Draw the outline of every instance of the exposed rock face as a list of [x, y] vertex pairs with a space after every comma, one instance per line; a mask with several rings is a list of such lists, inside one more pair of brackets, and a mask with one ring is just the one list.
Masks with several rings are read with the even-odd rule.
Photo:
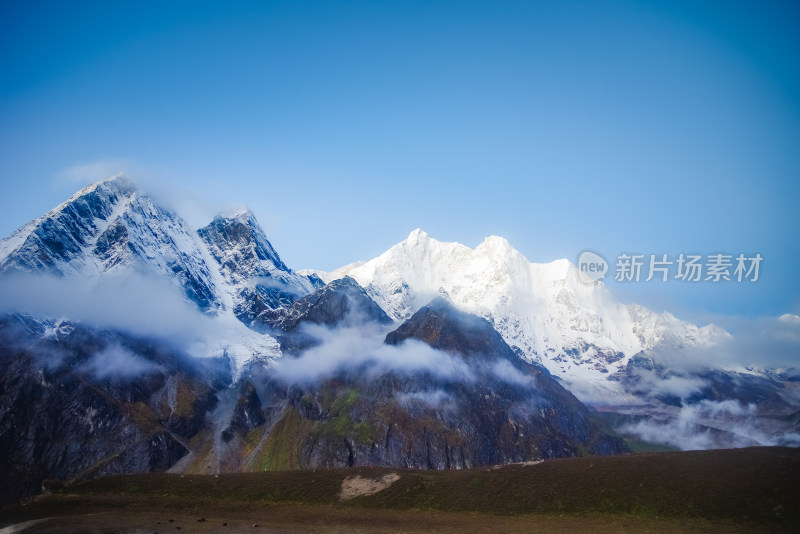
[[249, 432], [265, 423], [266, 419], [262, 410], [262, 406], [256, 390], [251, 382], [245, 380], [240, 389], [239, 397], [233, 412], [230, 424], [222, 433], [221, 437], [225, 442], [229, 442], [237, 432], [244, 437]]
[[352, 278], [346, 277], [339, 280], [333, 281], [322, 288], [298, 301], [284, 312], [276, 323], [277, 327], [286, 332], [294, 332], [302, 322], [334, 326], [338, 324], [352, 314], [360, 322], [374, 321], [383, 324], [391, 324], [391, 320], [383, 310], [371, 299], [363, 288]]
[[291, 305], [296, 300], [324, 284], [316, 275], [306, 276], [295, 273], [285, 265], [266, 237], [261, 227], [249, 211], [243, 210], [229, 217], [218, 216], [207, 226], [197, 231], [220, 267], [220, 271], [232, 294], [235, 315], [246, 324], [259, 326], [255, 319], [263, 313]]
[[[458, 312], [442, 299], [423, 308], [386, 338], [386, 343], [398, 345], [409, 339], [420, 340], [464, 362], [471, 376], [445, 377], [428, 372], [389, 372], [377, 376], [367, 367], [348, 369], [314, 387], [291, 387], [284, 416], [272, 429], [273, 448], [264, 451], [264, 463], [273, 467], [344, 465], [413, 466], [432, 469], [459, 468], [582, 454], [610, 454], [628, 451], [623, 441], [608, 434], [605, 428], [593, 421], [587, 408], [560, 386], [544, 369], [520, 360], [485, 319]], [[300, 450], [293, 458], [283, 447]]]
[[158, 204], [134, 186], [127, 178], [120, 176], [85, 187], [68, 200], [45, 215], [30, 222], [0, 242], [0, 274], [37, 272], [61, 275], [77, 275], [84, 281], [94, 281], [106, 274], [128, 269], [168, 277], [181, 287], [188, 298], [204, 311], [215, 310], [221, 306], [219, 293], [195, 235], [176, 214]]
[[519, 367], [524, 367], [516, 361], [519, 360], [500, 336], [485, 319], [456, 310], [445, 298], [439, 297], [421, 309], [394, 331], [386, 335], [386, 343], [396, 345], [410, 338], [421, 340], [436, 349], [457, 352], [467, 359], [478, 359], [485, 362], [505, 358]]
[[321, 325], [332, 327], [342, 324], [352, 324], [375, 323], [384, 325], [391, 324], [392, 320], [386, 314], [353, 279], [347, 277], [330, 283], [294, 303], [291, 307], [272, 313], [268, 317], [262, 316], [263, 320], [273, 325], [282, 348], [285, 352], [296, 353], [315, 344], [315, 339], [304, 332], [300, 325]]
[[166, 471], [188, 453], [186, 442], [207, 426], [206, 413], [217, 404], [215, 388], [224, 387], [224, 371], [210, 367], [211, 361], [198, 362], [175, 355], [148, 342], [109, 332], [99, 332], [77, 325], [61, 324], [55, 333], [47, 332], [43, 323], [14, 314], [0, 319], [0, 363], [4, 370], [0, 382], [0, 472], [4, 481], [0, 501], [5, 502], [39, 492], [43, 479], [68, 480], [117, 473]]

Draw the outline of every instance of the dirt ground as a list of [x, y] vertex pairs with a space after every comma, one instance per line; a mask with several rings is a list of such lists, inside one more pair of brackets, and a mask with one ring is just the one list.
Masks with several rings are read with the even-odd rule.
[[340, 495], [340, 500], [343, 501], [351, 499], [358, 496], [367, 495], [372, 495], [389, 487], [401, 477], [395, 473], [389, 473], [377, 479], [369, 478], [365, 478], [360, 476], [350, 477], [343, 480]]
[[278, 505], [248, 510], [227, 510], [217, 507], [191, 515], [170, 513], [166, 510], [150, 511], [112, 511], [89, 514], [54, 517], [0, 529], [0, 534], [24, 533], [59, 534], [142, 534], [187, 532], [200, 534], [215, 533], [323, 534], [394, 533], [479, 533], [494, 534], [507, 532], [578, 533], [606, 534], [619, 533], [728, 533], [777, 532], [774, 527], [767, 529], [762, 526], [701, 519], [646, 518], [598, 515], [579, 517], [559, 517], [532, 515], [509, 517], [470, 513], [450, 513], [430, 511], [395, 511], [299, 505]]

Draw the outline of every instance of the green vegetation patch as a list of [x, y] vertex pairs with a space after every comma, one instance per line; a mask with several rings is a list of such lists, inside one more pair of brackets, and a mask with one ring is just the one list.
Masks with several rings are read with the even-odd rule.
[[280, 420], [273, 426], [268, 437], [262, 453], [255, 465], [261, 465], [262, 469], [266, 471], [276, 470], [297, 469], [303, 467], [302, 456], [302, 447], [305, 440], [315, 426], [314, 422], [304, 419], [296, 409], [290, 406], [286, 410]]

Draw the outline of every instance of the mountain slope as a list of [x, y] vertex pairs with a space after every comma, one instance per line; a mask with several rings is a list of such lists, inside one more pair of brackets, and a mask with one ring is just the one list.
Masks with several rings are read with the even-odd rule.
[[[131, 319], [118, 320], [106, 326], [125, 329], [125, 322], [135, 322], [136, 317], [152, 313], [153, 292], [182, 311], [181, 304], [172, 301], [169, 286], [179, 289], [184, 298], [214, 322], [200, 318], [163, 316], [164, 323], [174, 321], [177, 329], [188, 328], [193, 337], [190, 351], [197, 356], [225, 356], [230, 360], [233, 373], [237, 376], [250, 360], [280, 357], [279, 345], [270, 335], [247, 330], [257, 313], [287, 305], [321, 285], [320, 279], [295, 274], [281, 261], [252, 215], [246, 211], [229, 218], [218, 217], [198, 234], [189, 228], [179, 215], [163, 206], [122, 174], [87, 186], [45, 215], [30, 222], [0, 242], [0, 278], [13, 285], [13, 277], [29, 275], [57, 277], [75, 298], [86, 302], [72, 308], [91, 308], [92, 292], [117, 295], [120, 301], [103, 303], [116, 311], [127, 310]], [[58, 284], [48, 284], [52, 294], [45, 296], [58, 307], [58, 294], [63, 292]], [[54, 320], [63, 315], [62, 309], [48, 310]], [[105, 310], [92, 308], [89, 316], [102, 317]], [[21, 308], [4, 311], [29, 311], [23, 295]], [[87, 295], [77, 295], [78, 287], [86, 289]], [[41, 286], [37, 278], [29, 286]], [[79, 320], [83, 317], [73, 316], [66, 319]]]
[[176, 281], [188, 299], [206, 312], [221, 308], [220, 290], [197, 237], [175, 213], [161, 206], [137, 188], [125, 176], [116, 176], [84, 188], [45, 215], [30, 222], [0, 242], [0, 274], [30, 272], [54, 274], [60, 276], [75, 275], [85, 280], [97, 280], [104, 275], [119, 273], [127, 269], [165, 276]]
[[218, 216], [207, 226], [197, 232], [218, 264], [220, 272], [226, 283], [226, 289], [231, 295], [235, 315], [245, 324], [258, 325], [256, 318], [262, 313], [290, 305], [296, 300], [322, 285], [322, 281], [314, 275], [306, 276], [295, 273], [287, 267], [269, 242], [252, 213], [245, 209], [229, 216]]
[[[588, 454], [611, 454], [628, 451], [622, 440], [609, 434], [584, 405], [555, 381], [545, 370], [519, 359], [486, 320], [456, 310], [442, 299], [424, 307], [402, 325], [385, 336], [385, 344], [363, 348], [364, 341], [345, 329], [298, 358], [296, 367], [308, 369], [306, 376], [313, 376], [313, 365], [326, 365], [325, 359], [334, 356], [329, 347], [350, 347], [338, 366], [313, 381], [289, 379], [279, 370], [262, 393], [267, 405], [276, 407], [281, 396], [285, 399], [278, 421], [250, 438], [259, 443], [249, 456], [252, 470], [323, 466], [374, 465], [446, 469]], [[341, 336], [350, 336], [349, 342], [343, 344]]]
[[[482, 386], [503, 383], [503, 398], [514, 397], [514, 391], [533, 391], [537, 398], [537, 402], [547, 407], [540, 413], [554, 428], [547, 432], [562, 432], [581, 442], [596, 454], [625, 450], [620, 441], [603, 435], [603, 430], [592, 423], [589, 411], [578, 399], [558, 383], [544, 367], [521, 360], [486, 319], [457, 310], [446, 298], [438, 297], [415, 313], [411, 318], [386, 336], [386, 344], [397, 345], [409, 339], [417, 339], [426, 343], [435, 349], [460, 355], [481, 373], [488, 372], [488, 376], [477, 379]], [[596, 436], [600, 441], [595, 444], [589, 436]]]
[[119, 332], [92, 329], [83, 325], [64, 322], [54, 327], [35, 319], [15, 314], [0, 318], [0, 361], [4, 370], [0, 380], [0, 471], [3, 481], [0, 503], [37, 493], [44, 479], [70, 480], [120, 473], [166, 471], [187, 454], [192, 440], [205, 431], [207, 413], [218, 403], [217, 390], [224, 390], [231, 375], [224, 361], [185, 357], [147, 339], [136, 338]]
[[[335, 271], [336, 276], [347, 275], [359, 282], [376, 302], [395, 320], [405, 320], [437, 294], [444, 294], [459, 308], [487, 319], [523, 359], [541, 364], [571, 384], [589, 385], [593, 395], [608, 393], [614, 400], [620, 400], [621, 392], [618, 385], [606, 378], [625, 369], [630, 357], [644, 350], [676, 342], [686, 345], [701, 345], [711, 343], [728, 334], [713, 325], [701, 328], [679, 320], [668, 314], [658, 315], [638, 306], [627, 306], [618, 302], [602, 283], [584, 284], [578, 278], [576, 268], [564, 259], [545, 264], [531, 263], [502, 238], [491, 236], [473, 250], [461, 244], [436, 241], [421, 230], [415, 230], [406, 239], [375, 259]], [[329, 280], [331, 276], [322, 273], [321, 278]]]

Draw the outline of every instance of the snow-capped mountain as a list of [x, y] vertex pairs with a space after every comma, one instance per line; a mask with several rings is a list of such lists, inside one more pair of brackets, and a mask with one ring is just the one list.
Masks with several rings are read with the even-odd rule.
[[45, 215], [33, 220], [0, 242], [0, 273], [32, 272], [79, 276], [84, 280], [96, 280], [105, 275], [137, 270], [150, 274], [167, 275], [177, 282], [191, 301], [204, 311], [218, 310], [222, 304], [214, 273], [197, 238], [179, 216], [156, 203], [152, 198], [138, 190], [126, 176], [119, 175], [87, 186]]
[[122, 281], [139, 276], [163, 280], [179, 289], [185, 298], [214, 321], [201, 328], [200, 338], [192, 347], [193, 352], [202, 356], [225, 356], [230, 359], [235, 375], [251, 359], [280, 357], [279, 345], [271, 336], [251, 331], [239, 320], [246, 310], [277, 309], [312, 291], [317, 278], [299, 275], [291, 271], [281, 260], [250, 213], [245, 211], [230, 217], [219, 217], [197, 234], [173, 211], [164, 207], [121, 174], [87, 186], [45, 215], [30, 222], [0, 242], [0, 275], [27, 274], [45, 274], [69, 280], [74, 279], [86, 286], [101, 284], [116, 278]]
[[317, 273], [326, 281], [346, 275], [358, 281], [375, 301], [395, 320], [405, 320], [437, 295], [444, 295], [461, 309], [486, 318], [523, 359], [539, 363], [580, 391], [591, 391], [593, 396], [607, 392], [616, 396], [621, 391], [618, 383], [607, 379], [624, 371], [631, 357], [642, 351], [665, 345], [680, 347], [710, 344], [729, 334], [712, 324], [701, 328], [666, 313], [656, 314], [640, 306], [620, 304], [601, 282], [586, 284], [579, 280], [576, 267], [565, 259], [543, 264], [531, 263], [502, 237], [492, 236], [473, 249], [458, 243], [437, 241], [417, 228], [405, 240], [371, 261], [353, 264], [329, 273]]
[[[44, 479], [148, 471], [199, 473], [355, 465], [461, 467], [581, 454], [623, 453], [636, 438], [686, 448], [800, 443], [798, 373], [792, 370], [744, 371], [708, 368], [670, 369], [667, 359], [679, 351], [731, 345], [727, 332], [712, 325], [700, 328], [669, 315], [618, 302], [602, 283], [583, 284], [569, 260], [532, 264], [501, 237], [490, 237], [475, 248], [436, 241], [420, 230], [372, 261], [354, 263], [330, 273], [293, 272], [281, 259], [249, 210], [219, 216], [197, 232], [122, 175], [90, 185], [0, 242], [0, 456], [10, 458], [13, 494], [0, 492], [0, 499], [36, 494]], [[771, 327], [794, 336], [800, 318], [787, 314]], [[605, 414], [588, 409], [581, 401], [604, 405]]]
[[245, 207], [232, 214], [217, 216], [209, 225], [197, 231], [219, 267], [219, 271], [225, 282], [224, 286], [230, 296], [235, 315], [249, 326], [261, 313], [289, 306], [296, 300], [323, 285], [322, 281], [315, 275], [306, 276], [295, 273], [285, 265], [266, 237], [252, 213]]

